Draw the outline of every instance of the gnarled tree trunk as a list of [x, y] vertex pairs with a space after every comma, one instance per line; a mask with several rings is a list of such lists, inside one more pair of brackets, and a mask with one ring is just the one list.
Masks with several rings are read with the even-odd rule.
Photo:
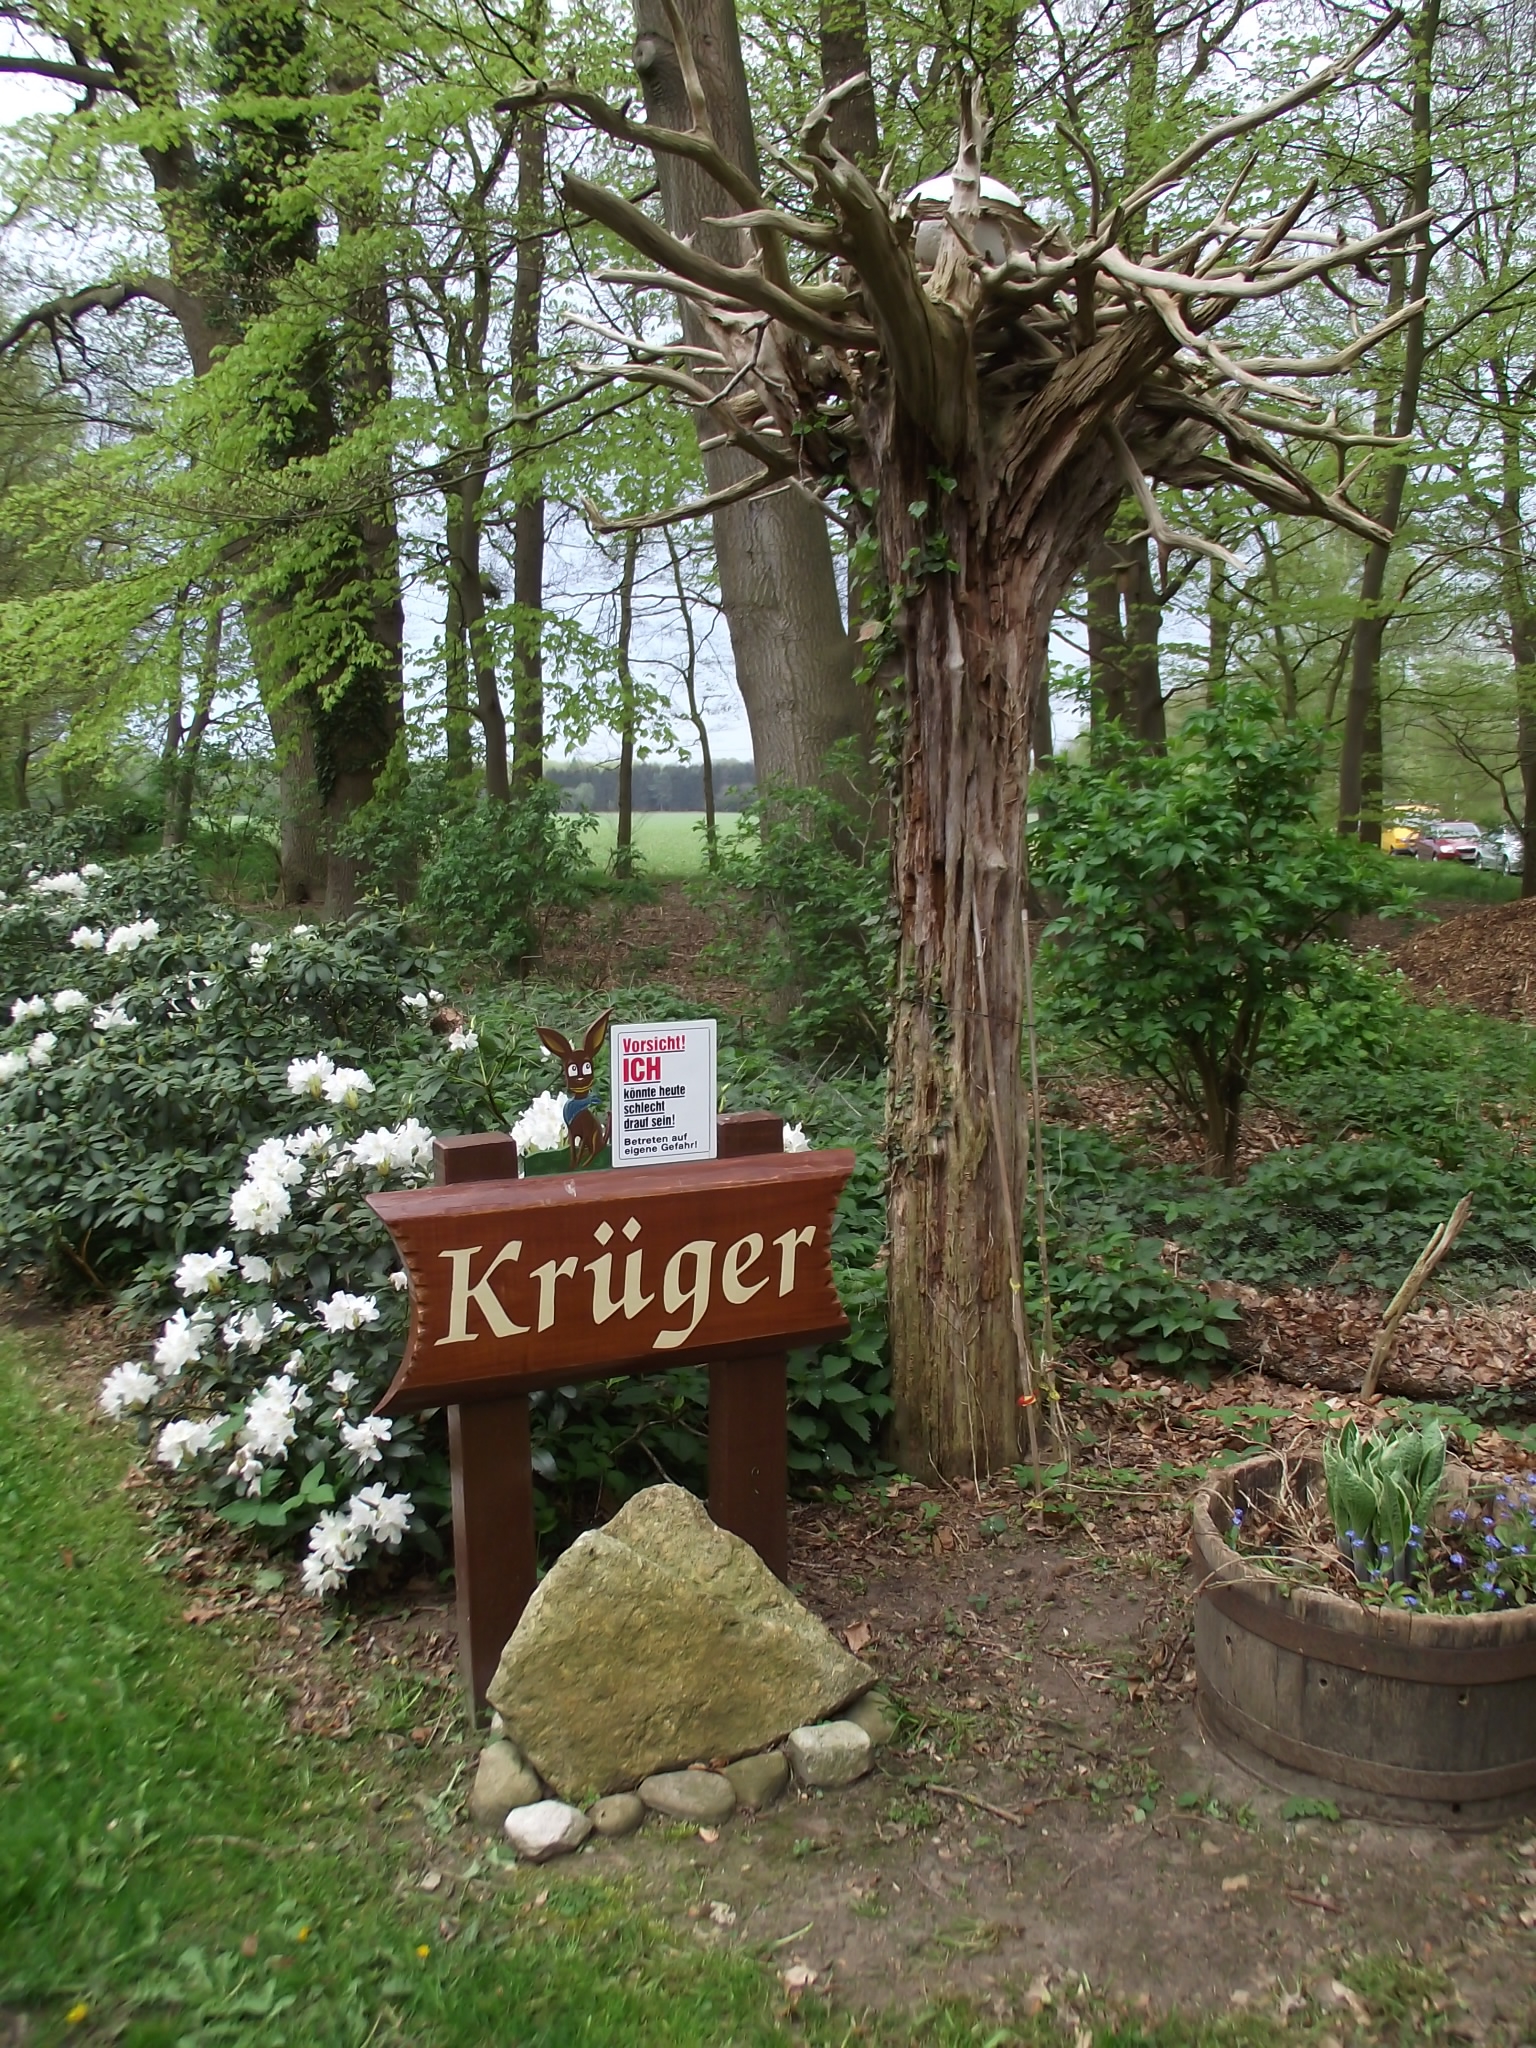
[[[963, 1478], [999, 1469], [1019, 1454], [1021, 1363], [1010, 1310], [1025, 1196], [1027, 1105], [1021, 1072], [1023, 859], [1028, 757], [1055, 610], [1122, 493], [1110, 446], [1094, 434], [1095, 384], [1112, 396], [1114, 344], [1107, 344], [1099, 378], [1084, 379], [1084, 412], [1043, 437], [1030, 464], [1013, 464], [1006, 441], [974, 450], [952, 493], [934, 493], [932, 446], [895, 422], [879, 445], [881, 554], [889, 572], [916, 558], [934, 563], [900, 621], [905, 656], [904, 725], [893, 847], [901, 939], [888, 1091], [890, 1240], [889, 1305], [898, 1452], [907, 1471]], [[930, 518], [914, 522], [910, 506], [930, 502]]]

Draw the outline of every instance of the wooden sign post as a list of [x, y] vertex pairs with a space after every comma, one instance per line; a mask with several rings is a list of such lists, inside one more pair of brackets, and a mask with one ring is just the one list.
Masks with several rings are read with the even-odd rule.
[[475, 1712], [537, 1580], [527, 1394], [540, 1389], [697, 1363], [710, 1366], [709, 1506], [716, 1523], [745, 1538], [781, 1578], [787, 1569], [786, 1351], [839, 1338], [848, 1328], [831, 1278], [832, 1212], [855, 1163], [851, 1151], [782, 1153], [782, 1119], [756, 1113], [719, 1119], [719, 1157], [710, 1161], [518, 1179], [514, 1142], [498, 1133], [437, 1141], [437, 1187], [369, 1197], [399, 1250], [410, 1283], [411, 1317], [404, 1358], [375, 1412], [388, 1415], [448, 1406], [461, 1671]]

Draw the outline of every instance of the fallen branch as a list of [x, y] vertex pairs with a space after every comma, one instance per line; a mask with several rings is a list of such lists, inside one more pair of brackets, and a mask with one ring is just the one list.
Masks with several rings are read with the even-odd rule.
[[1473, 1197], [1470, 1193], [1463, 1197], [1448, 1220], [1437, 1227], [1418, 1259], [1384, 1313], [1361, 1390], [1361, 1398], [1368, 1400], [1376, 1399], [1379, 1378], [1396, 1344], [1402, 1319], [1436, 1268], [1450, 1250], [1470, 1214]]
[[1018, 1811], [1006, 1809], [965, 1790], [938, 1784], [930, 1784], [922, 1788], [926, 1791], [952, 1797], [1005, 1822], [1018, 1827], [1027, 1826], [1027, 1816], [1032, 1815], [1044, 1801], [1031, 1801]]

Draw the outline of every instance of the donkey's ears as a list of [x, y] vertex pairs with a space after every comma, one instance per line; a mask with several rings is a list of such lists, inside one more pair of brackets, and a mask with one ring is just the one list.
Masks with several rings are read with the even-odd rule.
[[608, 1008], [589, 1027], [585, 1035], [583, 1046], [584, 1055], [588, 1058], [592, 1058], [604, 1042], [612, 1015], [612, 1009]]
[[555, 1030], [543, 1027], [536, 1027], [538, 1036], [545, 1047], [560, 1060], [569, 1061], [574, 1055], [574, 1049], [564, 1035]]

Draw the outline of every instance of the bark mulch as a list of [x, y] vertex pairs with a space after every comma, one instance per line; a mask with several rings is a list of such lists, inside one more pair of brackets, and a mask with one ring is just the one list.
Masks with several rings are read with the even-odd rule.
[[1472, 1006], [1492, 1015], [1536, 1022], [1536, 898], [1479, 908], [1438, 920], [1396, 948], [1393, 957], [1420, 995]]

